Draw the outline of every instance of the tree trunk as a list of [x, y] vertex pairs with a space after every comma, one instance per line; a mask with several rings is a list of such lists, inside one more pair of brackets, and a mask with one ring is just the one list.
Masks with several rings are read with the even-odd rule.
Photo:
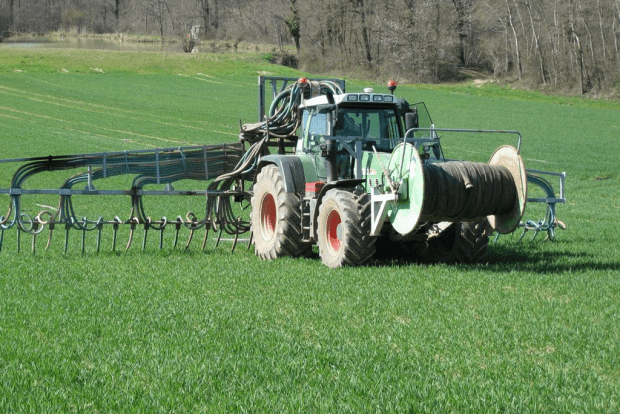
[[206, 34], [207, 32], [209, 27], [210, 17], [210, 9], [208, 0], [199, 0], [199, 4], [203, 23], [203, 29]]
[[553, 13], [553, 31], [548, 32], [548, 40], [551, 47], [551, 62], [553, 73], [553, 83], [557, 85], [559, 80], [559, 62], [560, 38], [559, 34], [561, 33], [559, 26], [557, 7], [559, 0], [555, 0], [554, 4]]
[[407, 12], [406, 29], [406, 35], [408, 47], [410, 48], [411, 58], [412, 61], [415, 60], [417, 51], [416, 50], [416, 26], [415, 22], [416, 12], [416, 0], [405, 0], [406, 5], [408, 13]]
[[459, 43], [458, 58], [463, 67], [466, 63], [466, 42], [467, 38], [466, 27], [466, 19], [468, 14], [466, 8], [465, 0], [453, 0], [457, 17], [457, 30], [459, 39]]
[[615, 3], [616, 9], [614, 10], [613, 17], [612, 33], [614, 38], [614, 43], [616, 55], [616, 58], [620, 64], [620, 51], [618, 41], [618, 36], [616, 33], [616, 25], [619, 20], [620, 22], [620, 3], [616, 0]]
[[519, 6], [516, 0], [513, 0], [513, 1], [517, 15], [522, 31], [523, 36], [524, 38], [525, 46], [526, 60], [529, 61], [530, 48], [528, 39], [527, 32], [524, 26], [523, 18], [521, 17], [520, 10]]
[[586, 94], [585, 85], [585, 77], [584, 64], [583, 51], [581, 41], [579, 35], [576, 33], [573, 21], [571, 19], [570, 26], [571, 33], [575, 40], [576, 46], [577, 44], [578, 59], [580, 76], [580, 80], [581, 94]]
[[509, 67], [509, 36], [508, 29], [507, 25], [504, 27], [505, 31], [505, 60], [504, 73], [508, 73]]
[[590, 51], [591, 57], [594, 67], [596, 67], [597, 60], [596, 60], [594, 52], [594, 45], [592, 40], [593, 38], [591, 31], [588, 24], [586, 16], [582, 8], [581, 0], [578, 0], [579, 11], [579, 15], [580, 15], [583, 22], [584, 27], [586, 30], [588, 42], [590, 46]]
[[539, 40], [539, 36], [536, 32], [534, 21], [532, 14], [532, 5], [529, 0], [525, 2], [527, 7], [534, 40], [537, 53], [539, 57], [539, 62], [541, 74], [541, 80], [543, 84], [546, 84], [546, 71], [542, 51]]
[[365, 57], [366, 62], [368, 65], [372, 65], [372, 60], [369, 31], [366, 22], [366, 12], [364, 6], [364, 0], [358, 0], [358, 5], [360, 13], [361, 22], [362, 28], [362, 38]]
[[213, 3], [212, 11], [211, 15], [212, 19], [210, 23], [215, 30], [217, 30], [219, 26], [219, 0], [214, 0]]
[[114, 12], [115, 18], [116, 30], [118, 33], [120, 26], [120, 0], [115, 0], [115, 5]]
[[597, 0], [597, 8], [599, 19], [599, 27], [602, 44], [603, 59], [605, 60], [607, 56], [606, 55], [606, 45], [604, 32], [603, 25], [603, 19], [601, 7], [600, 2], [600, 0]]
[[579, 53], [580, 75], [581, 91], [582, 95], [586, 93], [585, 84], [585, 77], [584, 64], [583, 51], [581, 43], [578, 36], [576, 36]]
[[10, 31], [14, 31], [14, 20], [15, 22], [14, 15], [14, 0], [9, 0], [9, 27]]
[[163, 29], [164, 25], [163, 18], [163, 9], [162, 5], [163, 5], [161, 0], [159, 0], [158, 3], [158, 17], [160, 29], [160, 35], [163, 39], [164, 34], [164, 30]]
[[296, 0], [290, 0], [291, 18], [285, 22], [290, 34], [294, 41], [296, 50], [298, 57], [300, 53], [300, 23], [299, 12], [296, 5]]
[[523, 74], [521, 61], [519, 47], [518, 37], [513, 23], [513, 19], [511, 10], [507, 0], [505, 0], [508, 16], [508, 24], [512, 30], [514, 40], [516, 60], [516, 63], [518, 71], [518, 76], [520, 80]]
[[175, 26], [175, 20], [174, 15], [173, 15], [168, 2], [164, 0], [164, 4], [168, 13], [170, 19], [172, 31], [173, 33], [177, 33]]
[[434, 67], [435, 77], [435, 81], [439, 80], [438, 68], [440, 45], [441, 36], [440, 27], [440, 19], [441, 15], [440, 10], [440, 5], [438, 1], [436, 4], [437, 21], [436, 19], [436, 31], [435, 36], [436, 34], [435, 45], [435, 62]]

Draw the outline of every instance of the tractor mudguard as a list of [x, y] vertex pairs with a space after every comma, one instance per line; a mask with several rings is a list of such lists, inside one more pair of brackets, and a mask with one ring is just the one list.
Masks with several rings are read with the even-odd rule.
[[313, 237], [316, 233], [316, 225], [319, 212], [318, 206], [320, 206], [322, 200], [326, 193], [330, 190], [336, 188], [353, 188], [363, 183], [366, 180], [354, 179], [345, 179], [325, 184], [322, 188], [317, 197], [316, 206], [312, 212], [312, 229], [311, 233]]
[[336, 188], [353, 188], [365, 182], [365, 180], [361, 179], [342, 179], [344, 180], [335, 181], [330, 183], [326, 183], [321, 189], [317, 197], [317, 200], [321, 200], [327, 191]]
[[296, 155], [268, 155], [261, 158], [258, 164], [256, 175], [257, 176], [261, 169], [267, 165], [272, 164], [276, 165], [280, 170], [284, 179], [284, 186], [287, 193], [305, 194], [305, 183], [306, 183], [304, 170], [302, 162]]

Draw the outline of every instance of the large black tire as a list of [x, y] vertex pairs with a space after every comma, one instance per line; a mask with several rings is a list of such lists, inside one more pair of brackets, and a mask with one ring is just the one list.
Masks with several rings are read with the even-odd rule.
[[294, 193], [286, 193], [284, 185], [284, 179], [278, 167], [274, 165], [268, 165], [262, 169], [257, 178], [251, 202], [252, 206], [251, 221], [255, 254], [264, 260], [274, 259], [285, 256], [295, 257], [308, 254], [311, 250], [311, 244], [302, 242], [301, 213], [300, 197]]
[[360, 265], [368, 261], [375, 254], [375, 247], [376, 237], [370, 235], [371, 225], [371, 214], [370, 195], [361, 191], [332, 189], [327, 192], [320, 205], [317, 226], [319, 253], [322, 260], [328, 267], [335, 268], [346, 265], [355, 266]]
[[449, 263], [482, 263], [486, 261], [489, 239], [490, 229], [487, 219], [480, 222], [470, 222], [454, 223], [437, 237], [429, 241], [428, 246], [428, 257], [432, 262]]

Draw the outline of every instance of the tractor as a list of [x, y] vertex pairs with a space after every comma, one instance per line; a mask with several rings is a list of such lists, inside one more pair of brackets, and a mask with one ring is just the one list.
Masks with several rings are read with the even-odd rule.
[[321, 259], [327, 266], [360, 265], [372, 258], [378, 248], [436, 261], [476, 263], [485, 259], [491, 231], [510, 233], [519, 225], [526, 203], [526, 173], [521, 157], [515, 148], [507, 146], [498, 149], [488, 164], [448, 161], [444, 157], [439, 136], [424, 103], [413, 105], [393, 95], [395, 84], [389, 84], [390, 93], [378, 93], [369, 88], [360, 93], [345, 93], [333, 85], [320, 94], [320, 83], [302, 79], [297, 82], [303, 97], [298, 108], [300, 123], [294, 153], [265, 154], [258, 162], [253, 190], [251, 220], [256, 254], [263, 259], [307, 255], [317, 243]]
[[[197, 230], [204, 230], [203, 250], [210, 230], [219, 231], [216, 247], [224, 234], [234, 235], [233, 251], [241, 234], [251, 231], [248, 243], [262, 260], [312, 255], [316, 244], [323, 263], [332, 268], [363, 265], [377, 254], [432, 261], [474, 263], [485, 261], [490, 233], [507, 234], [519, 227], [545, 233], [553, 240], [556, 227], [565, 227], [555, 216], [555, 204], [564, 202], [564, 173], [526, 170], [520, 154], [522, 138], [518, 131], [436, 129], [424, 102], [412, 104], [394, 95], [396, 84], [391, 80], [385, 93], [368, 88], [360, 92], [345, 92], [344, 80], [270, 77], [259, 77], [259, 122], [240, 124], [240, 142], [229, 144], [1, 160], [20, 163], [9, 188], [0, 190], [12, 200], [6, 215], [0, 217], [0, 251], [5, 230], [16, 227], [19, 252], [21, 232], [31, 234], [34, 253], [37, 237], [45, 228], [49, 229], [48, 248], [55, 228], [65, 228], [65, 253], [71, 229], [82, 231], [82, 251], [86, 232], [97, 231], [97, 252], [104, 226], [113, 227], [114, 249], [119, 225], [130, 225], [129, 250], [135, 230], [144, 228], [143, 251], [149, 230], [159, 231], [161, 250], [165, 228], [175, 226], [175, 248], [181, 227], [190, 230], [186, 249]], [[445, 158], [439, 133], [448, 132], [513, 134], [518, 138], [516, 147], [505, 145], [498, 148], [487, 163], [452, 160]], [[131, 197], [131, 213], [127, 219], [90, 219], [76, 215], [71, 197], [75, 195], [123, 195]], [[148, 215], [141, 197], [146, 196], [207, 196], [204, 219], [190, 212], [184, 218], [155, 220]], [[70, 169], [82, 169], [56, 189], [27, 189], [22, 186], [34, 174]], [[57, 209], [46, 208], [35, 215], [23, 211], [21, 196], [31, 194], [56, 194], [61, 198]], [[129, 190], [96, 190], [95, 181], [126, 174], [136, 175]], [[547, 212], [543, 220], [521, 222], [527, 201], [546, 202]], [[209, 184], [198, 190], [175, 190], [172, 183], [187, 179]], [[242, 218], [232, 206], [235, 201], [251, 205], [249, 216]], [[527, 197], [528, 183], [541, 188], [546, 196], [531, 199]], [[558, 198], [546, 175], [559, 178], [560, 193]], [[273, 96], [267, 113], [267, 86], [270, 82]], [[151, 185], [167, 184], [166, 190], [148, 190]]]

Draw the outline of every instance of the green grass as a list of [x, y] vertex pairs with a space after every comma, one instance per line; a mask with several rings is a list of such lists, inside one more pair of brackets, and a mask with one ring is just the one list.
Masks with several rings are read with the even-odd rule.
[[[94, 254], [95, 236], [87, 233], [86, 254], [80, 254], [81, 234], [71, 232], [69, 254], [63, 254], [64, 229], [55, 230], [51, 251], [44, 252], [47, 232], [38, 237], [36, 256], [31, 253], [32, 237], [22, 236], [21, 253], [17, 254], [15, 231], [5, 232], [0, 263], [0, 412], [616, 412], [620, 410], [620, 235], [619, 106], [508, 92], [498, 87], [447, 86], [443, 88], [400, 85], [396, 92], [412, 102], [426, 101], [436, 126], [520, 130], [524, 137], [523, 152], [527, 168], [567, 172], [567, 204], [558, 206], [558, 217], [569, 226], [552, 242], [504, 236], [490, 248], [489, 264], [474, 266], [425, 265], [379, 262], [360, 268], [328, 269], [316, 258], [260, 262], [242, 243], [232, 255], [229, 242], [214, 251], [212, 239], [203, 253], [197, 240], [185, 251], [186, 233], [182, 233], [178, 249], [172, 249], [173, 231], [166, 231], [164, 251], [158, 251], [157, 234], [150, 233], [145, 253], [140, 251], [144, 233], [138, 230], [133, 247], [126, 253], [127, 229], [119, 233], [119, 252], [111, 252], [111, 231], [104, 232], [103, 252]], [[1, 49], [0, 68], [0, 158], [116, 150], [236, 141], [239, 118], [247, 122], [256, 120], [256, 74], [261, 71], [297, 77], [297, 72], [264, 64], [258, 57], [225, 55], [195, 56], [158, 53], [86, 52], [76, 56], [62, 51]], [[497, 145], [515, 142], [512, 136], [484, 137], [444, 134], [444, 149], [448, 157], [486, 160]], [[75, 202], [89, 215], [105, 210], [126, 217], [130, 200], [83, 197]], [[205, 206], [202, 198], [153, 202], [172, 216]], [[50, 173], [32, 184], [55, 187], [67, 175]], [[15, 165], [0, 164], [0, 188], [6, 188]], [[540, 219], [535, 206], [530, 206], [525, 218]], [[359, 90], [366, 82], [349, 81], [349, 90]], [[109, 185], [126, 188], [127, 182], [121, 179]], [[3, 215], [9, 198], [1, 196]]]

